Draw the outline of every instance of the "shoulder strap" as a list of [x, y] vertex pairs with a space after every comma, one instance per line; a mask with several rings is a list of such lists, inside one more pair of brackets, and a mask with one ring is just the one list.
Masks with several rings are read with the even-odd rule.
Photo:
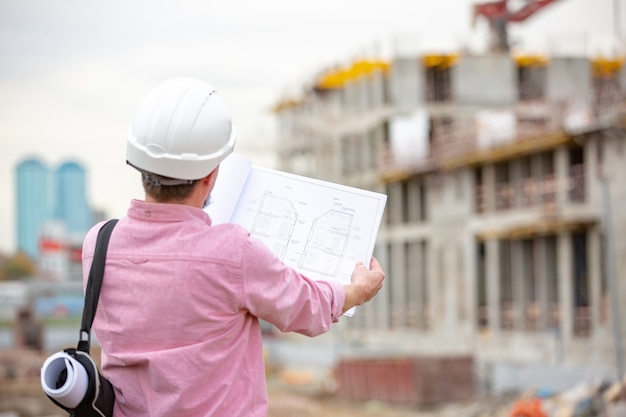
[[91, 327], [96, 313], [103, 277], [105, 265], [107, 249], [111, 233], [118, 220], [113, 218], [103, 225], [98, 233], [94, 254], [86, 288], [85, 300], [83, 310], [79, 341], [77, 350], [89, 353], [90, 349], [90, 337]]

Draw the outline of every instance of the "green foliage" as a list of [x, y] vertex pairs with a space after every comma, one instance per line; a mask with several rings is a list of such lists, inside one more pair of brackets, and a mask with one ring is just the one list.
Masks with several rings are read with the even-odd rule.
[[36, 264], [23, 252], [17, 252], [16, 254], [7, 257], [5, 256], [0, 257], [0, 280], [15, 280], [28, 277], [33, 277], [36, 273]]

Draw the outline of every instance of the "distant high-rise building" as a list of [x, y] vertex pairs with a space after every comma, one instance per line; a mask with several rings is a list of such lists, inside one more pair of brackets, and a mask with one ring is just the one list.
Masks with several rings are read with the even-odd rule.
[[73, 161], [69, 161], [60, 165], [56, 172], [57, 199], [56, 212], [57, 219], [65, 223], [67, 230], [70, 235], [83, 235], [89, 228], [92, 224], [92, 213], [86, 197], [85, 176], [85, 169], [79, 164]]
[[[68, 248], [76, 242], [81, 240], [93, 223], [93, 213], [86, 196], [85, 170], [82, 165], [74, 161], [63, 162], [56, 170], [51, 169], [38, 159], [30, 158], [19, 163], [16, 169], [17, 211], [17, 234], [18, 250], [22, 250], [35, 259], [47, 258], [52, 247], [56, 252], [60, 249], [64, 258]], [[55, 230], [63, 230], [62, 236], [57, 233], [50, 235], [49, 231], [51, 223], [59, 225]]]
[[18, 250], [23, 251], [33, 258], [38, 256], [38, 240], [44, 223], [53, 219], [55, 211], [54, 192], [54, 183], [51, 171], [40, 161], [36, 159], [27, 159], [18, 164], [16, 171], [16, 189], [17, 197], [16, 202], [17, 224], [17, 244]]

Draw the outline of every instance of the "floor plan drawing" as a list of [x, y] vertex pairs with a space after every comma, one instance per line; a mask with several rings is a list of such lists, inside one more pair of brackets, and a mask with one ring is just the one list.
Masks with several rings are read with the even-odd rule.
[[331, 210], [313, 221], [304, 250], [298, 266], [304, 270], [308, 270], [332, 277], [337, 275], [347, 247], [353, 215], [334, 210]]
[[287, 199], [274, 196], [265, 192], [259, 206], [256, 217], [250, 231], [251, 235], [260, 239], [281, 259], [284, 259], [298, 216], [291, 202]]

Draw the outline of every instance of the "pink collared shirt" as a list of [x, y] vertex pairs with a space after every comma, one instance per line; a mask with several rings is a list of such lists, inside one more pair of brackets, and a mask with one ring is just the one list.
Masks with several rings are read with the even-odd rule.
[[[240, 226], [229, 224], [212, 226], [209, 216], [201, 209], [175, 204], [154, 204], [133, 200], [126, 216], [119, 221], [110, 240], [103, 284], [93, 329], [102, 350], [103, 371], [115, 387], [116, 395], [115, 417], [149, 416], [208, 417], [267, 416], [267, 401], [261, 333], [258, 318], [263, 319], [285, 332], [292, 331], [312, 336], [326, 332], [340, 316], [345, 296], [343, 287], [337, 283], [311, 280], [285, 265], [268, 249]], [[85, 284], [92, 260], [97, 232], [102, 223], [89, 230], [83, 245], [83, 267]]]

